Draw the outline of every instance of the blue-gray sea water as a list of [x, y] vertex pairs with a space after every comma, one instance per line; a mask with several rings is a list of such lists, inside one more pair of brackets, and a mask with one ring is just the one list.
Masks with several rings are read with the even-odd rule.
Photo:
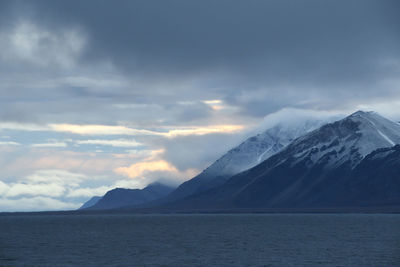
[[300, 214], [172, 215], [131, 215], [51, 215], [29, 216], [0, 216], [0, 266], [400, 266], [400, 215], [348, 214]]

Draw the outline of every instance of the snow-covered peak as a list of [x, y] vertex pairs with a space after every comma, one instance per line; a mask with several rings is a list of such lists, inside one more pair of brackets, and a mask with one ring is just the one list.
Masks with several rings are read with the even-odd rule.
[[358, 129], [359, 127], [358, 133], [362, 134], [362, 137], [360, 141], [364, 142], [360, 144], [360, 153], [364, 156], [368, 154], [374, 150], [378, 148], [386, 147], [390, 147], [400, 143], [400, 125], [381, 116], [375, 112], [368, 112], [358, 111], [350, 115], [349, 119], [355, 122], [359, 123]]
[[396, 144], [400, 144], [400, 125], [381, 116], [374, 112], [358, 111], [343, 119], [326, 125], [300, 138], [293, 143], [290, 148], [295, 156], [300, 160], [306, 158], [310, 159], [312, 163], [323, 163], [329, 166], [336, 166], [349, 160], [353, 167], [357, 164], [367, 155], [378, 148], [391, 147]]
[[238, 146], [232, 149], [207, 168], [204, 172], [208, 176], [229, 176], [251, 168], [277, 153], [297, 138], [319, 127], [326, 122], [321, 119], [308, 118], [307, 120], [294, 123], [286, 123], [282, 122], [277, 124], [261, 133], [249, 138]]
[[247, 139], [239, 145], [226, 153], [197, 176], [187, 181], [182, 184], [163, 201], [169, 201], [180, 199], [204, 191], [222, 184], [232, 176], [255, 166], [284, 149], [289, 144], [299, 137], [319, 127], [329, 121], [333, 121], [333, 114], [320, 114], [311, 111], [303, 112], [299, 110], [288, 109], [276, 113], [266, 117], [264, 122], [258, 129], [259, 133]]

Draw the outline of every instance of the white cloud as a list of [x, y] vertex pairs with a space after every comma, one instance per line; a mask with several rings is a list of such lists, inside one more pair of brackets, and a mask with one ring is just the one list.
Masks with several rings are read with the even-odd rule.
[[220, 125], [198, 126], [170, 126], [163, 131], [155, 131], [140, 129], [136, 129], [123, 126], [97, 125], [85, 125], [63, 124], [49, 124], [50, 128], [55, 131], [60, 132], [66, 132], [83, 135], [150, 135], [167, 137], [171, 137], [171, 138], [179, 136], [196, 135], [202, 135], [218, 133], [229, 133], [241, 131], [244, 127], [243, 125]]
[[120, 167], [115, 169], [115, 172], [118, 174], [130, 177], [131, 178], [143, 178], [143, 175], [145, 175], [150, 172], [157, 172], [161, 171], [166, 172], [173, 172], [175, 173], [179, 171], [173, 165], [168, 162], [164, 160], [154, 160], [152, 161], [146, 161], [135, 163], [127, 167]]
[[82, 174], [69, 172], [62, 170], [41, 170], [20, 179], [14, 182], [7, 182], [0, 181], [0, 211], [27, 211], [75, 209], [81, 206], [82, 202], [94, 196], [102, 196], [108, 191], [116, 187], [133, 188], [142, 188], [148, 184], [152, 180], [144, 179], [136, 179], [120, 178], [116, 180], [104, 179], [104, 177], [90, 177]]
[[0, 147], [1, 145], [10, 146], [17, 146], [21, 144], [13, 141], [0, 141]]
[[114, 186], [99, 186], [101, 187], [95, 187], [93, 188], [89, 187], [85, 187], [69, 190], [69, 191], [66, 196], [66, 197], [71, 198], [83, 197], [87, 197], [89, 198], [95, 196], [102, 196], [108, 191], [116, 187]]
[[37, 197], [26, 197], [15, 199], [11, 199], [0, 197], [0, 211], [38, 211], [59, 210], [67, 210], [76, 209], [80, 207], [83, 203], [67, 202], [49, 197], [44, 197], [41, 196]]
[[87, 176], [80, 174], [72, 173], [62, 170], [42, 170], [34, 173], [15, 182], [8, 183], [0, 182], [0, 192], [3, 198], [13, 198], [23, 196], [29, 196], [34, 197], [38, 196], [51, 197], [59, 197], [63, 196], [67, 189], [73, 189], [78, 187], [83, 181], [88, 179]]
[[209, 106], [214, 110], [221, 110], [225, 108], [225, 106], [222, 100], [218, 100], [218, 99], [216, 100], [207, 100], [203, 101], [203, 103]]
[[53, 169], [51, 170], [40, 170], [22, 179], [22, 181], [33, 184], [38, 183], [56, 183], [62, 185], [67, 185], [70, 187], [78, 187], [80, 183], [86, 180], [91, 179], [86, 175], [78, 173], [74, 173], [60, 169]]
[[50, 124], [49, 126], [52, 131], [70, 133], [82, 135], [154, 135], [158, 132], [148, 131], [150, 130], [135, 129], [124, 126], [100, 125], [87, 125], [65, 124]]
[[366, 111], [375, 111], [384, 116], [388, 118], [396, 121], [400, 120], [400, 99], [394, 99], [390, 101], [379, 102], [369, 103], [358, 105], [357, 108]]
[[51, 130], [49, 127], [41, 125], [39, 125], [31, 123], [26, 123], [8, 122], [0, 122], [0, 131], [3, 130], [11, 130], [30, 131], [47, 131]]
[[0, 183], [0, 195], [4, 195], [9, 189], [9, 186], [3, 182], [1, 180]]
[[[58, 124], [38, 125], [30, 123], [0, 123], [0, 130], [9, 130], [32, 131], [54, 132], [69, 133], [81, 135], [104, 136], [108, 135], [145, 136], [158, 136], [172, 138], [182, 136], [199, 135], [203, 135], [219, 133], [234, 133], [242, 131], [244, 129], [244, 125], [236, 124], [221, 124], [202, 126], [167, 126], [159, 127], [159, 131], [143, 129], [137, 129], [120, 125], [88, 125], [68, 124], [64, 123]], [[92, 142], [101, 142], [105, 144], [110, 141], [106, 140], [88, 140]], [[125, 140], [120, 140], [113, 143], [116, 144], [120, 141], [127, 141]], [[132, 146], [132, 141], [129, 146]]]
[[151, 159], [155, 158], [159, 155], [165, 152], [164, 151], [163, 149], [154, 150], [142, 149], [129, 149], [124, 151], [132, 158]]
[[14, 183], [9, 185], [8, 189], [3, 196], [8, 197], [28, 196], [39, 196], [58, 197], [62, 196], [65, 190], [64, 186], [59, 184], [53, 183], [26, 184], [24, 183]]
[[323, 111], [306, 109], [288, 108], [284, 108], [274, 113], [268, 114], [270, 115], [265, 116], [263, 122], [255, 128], [255, 131], [260, 132], [266, 129], [273, 127], [278, 124], [287, 125], [291, 125], [302, 124], [306, 120], [311, 119], [315, 120], [328, 121], [332, 120], [339, 119], [345, 116], [342, 111]]
[[119, 147], [137, 147], [142, 145], [142, 144], [137, 142], [134, 140], [119, 139], [115, 140], [100, 140], [96, 139], [98, 140], [82, 140], [76, 141], [77, 144], [81, 144], [98, 145], [108, 146]]
[[35, 147], [67, 147], [67, 144], [64, 142], [55, 142], [51, 143], [41, 143], [33, 144], [30, 146]]

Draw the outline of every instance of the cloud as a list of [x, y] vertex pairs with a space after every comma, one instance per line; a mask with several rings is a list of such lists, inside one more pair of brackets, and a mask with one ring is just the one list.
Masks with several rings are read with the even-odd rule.
[[48, 127], [31, 123], [27, 123], [9, 122], [0, 122], [0, 131], [3, 130], [12, 130], [31, 131], [47, 131], [51, 129]]
[[20, 143], [12, 141], [0, 141], [0, 146], [16, 146], [20, 145]]
[[85, 45], [85, 38], [78, 31], [70, 29], [65, 29], [57, 32], [49, 31], [45, 28], [42, 28], [35, 24], [23, 20], [7, 32], [0, 33], [0, 58], [7, 61], [12, 62], [19, 59], [22, 63], [29, 63], [40, 67], [53, 65], [55, 64], [64, 67], [71, 67], [75, 64], [74, 59], [78, 57], [82, 51]]
[[277, 125], [291, 125], [289, 126], [302, 125], [305, 121], [312, 120], [316, 120], [324, 122], [328, 122], [334, 120], [338, 120], [355, 111], [356, 110], [350, 110], [346, 112], [340, 111], [326, 111], [306, 109], [289, 108], [285, 108], [270, 114], [264, 117], [263, 122], [258, 125], [253, 131], [253, 132], [257, 133], [273, 127]]
[[0, 197], [0, 211], [38, 211], [61, 210], [67, 210], [76, 209], [80, 207], [83, 203], [66, 202], [56, 199], [48, 197], [30, 197], [32, 198], [24, 197], [16, 199], [9, 199]]
[[[160, 140], [158, 144], [164, 148], [164, 153], [162, 154], [162, 158], [171, 163], [181, 172], [192, 168], [200, 170], [204, 169], [232, 148], [240, 144], [244, 140], [247, 135], [247, 132], [252, 128], [249, 128], [242, 132], [233, 134], [219, 134], [199, 135], [181, 136], [171, 139]], [[192, 176], [185, 179], [192, 178]]]
[[[186, 124], [197, 125], [201, 122], [227, 119], [227, 114], [220, 112], [232, 106], [236, 120], [259, 118], [286, 107], [327, 110], [336, 108], [351, 109], [383, 95], [385, 99], [400, 98], [397, 88], [382, 82], [398, 77], [400, 52], [398, 46], [400, 35], [398, 30], [397, 1], [382, 2], [354, 0], [344, 8], [341, 2], [322, 3], [312, 0], [297, 4], [292, 1], [266, 2], [254, 1], [250, 3], [206, 0], [200, 3], [175, 1], [168, 3], [126, 2], [115, 5], [104, 2], [92, 9], [93, 1], [75, 2], [51, 1], [19, 2], [5, 1], [0, 16], [5, 22], [0, 29], [5, 49], [3, 55], [12, 58], [0, 66], [7, 74], [0, 84], [12, 104], [4, 103], [0, 118], [6, 119], [74, 124], [107, 124], [117, 119], [122, 122], [130, 121], [145, 127]], [[34, 68], [24, 61], [43, 63], [40, 68]], [[108, 17], [111, 24], [104, 26], [104, 17]], [[16, 87], [24, 92], [20, 94], [10, 88]], [[19, 53], [9, 53], [9, 49], [17, 49]], [[127, 107], [140, 111], [129, 113]], [[216, 100], [223, 104], [206, 104]], [[192, 103], [192, 105], [181, 105], [176, 103]], [[39, 100], [36, 95], [44, 96]]]
[[114, 169], [120, 166], [125, 166], [130, 163], [133, 159], [142, 161], [143, 157], [136, 156], [125, 153], [121, 154], [117, 153], [104, 153], [86, 152], [57, 150], [57, 152], [50, 148], [45, 148], [41, 147], [26, 151], [22, 148], [17, 151], [11, 151], [8, 149], [0, 150], [0, 164], [2, 168], [2, 177], [21, 177], [40, 170], [53, 169], [63, 170], [71, 172], [82, 173], [89, 175], [108, 175], [113, 174], [113, 169]]
[[[241, 131], [244, 127], [243, 125], [220, 125], [198, 126], [175, 126], [161, 127], [159, 131], [140, 129], [136, 129], [124, 126], [104, 125], [84, 125], [62, 124], [50, 124], [46, 126], [35, 126], [31, 124], [26, 125], [20, 123], [16, 124], [12, 123], [6, 123], [0, 126], [0, 128], [12, 130], [35, 131], [49, 131], [69, 133], [84, 135], [142, 135], [147, 136], [145, 135], [159, 136], [173, 138], [178, 136], [195, 135], [201, 135], [217, 133], [229, 133]], [[123, 144], [133, 146], [134, 142], [125, 140], [115, 140], [112, 142], [108, 140], [85, 140], [77, 142], [81, 144], [104, 144], [117, 146], [117, 144]]]
[[65, 188], [59, 184], [51, 183], [43, 184], [45, 183], [39, 184], [30, 184], [18, 183], [14, 183], [10, 185], [7, 191], [3, 196], [6, 197], [29, 196], [41, 196], [58, 197], [64, 194]]
[[223, 101], [219, 100], [207, 100], [203, 101], [203, 102], [208, 105], [213, 109], [216, 110], [220, 110], [224, 108], [223, 103]]
[[108, 191], [114, 188], [115, 187], [105, 186], [101, 186], [99, 187], [92, 188], [90, 187], [86, 187], [70, 190], [66, 196], [70, 198], [83, 197], [90, 198], [94, 196], [102, 196]]
[[[75, 173], [58, 169], [44, 170], [37, 171], [14, 182], [7, 182], [0, 181], [0, 211], [27, 211], [75, 209], [81, 206], [83, 201], [85, 201], [93, 196], [103, 196], [107, 191], [119, 186], [123, 186], [126, 188], [142, 188], [149, 182], [144, 179], [138, 182], [128, 181], [121, 177], [116, 180], [108, 180], [103, 177], [97, 177], [89, 176], [79, 173]], [[96, 185], [96, 179], [102, 185]]]
[[155, 161], [149, 161], [141, 162], [133, 164], [128, 167], [120, 167], [115, 169], [115, 173], [127, 176], [131, 178], [140, 178], [147, 174], [149, 172], [161, 171], [172, 172], [178, 172], [178, 170], [172, 165], [168, 162], [163, 160], [159, 160]]
[[35, 147], [67, 147], [67, 143], [63, 142], [54, 142], [50, 143], [41, 143], [33, 144], [30, 146]]
[[66, 184], [70, 187], [78, 187], [81, 182], [85, 180], [89, 179], [88, 176], [83, 174], [70, 172], [62, 169], [45, 169], [36, 171], [32, 174], [24, 178], [23, 181], [27, 181], [28, 183], [39, 184], [51, 182], [56, 183], [62, 185], [66, 185]]
[[191, 167], [183, 169], [178, 169], [172, 164], [165, 159], [165, 150], [162, 149], [158, 150], [153, 150], [150, 154], [146, 153], [145, 155], [149, 155], [148, 157], [141, 160], [126, 167], [118, 167], [113, 170], [116, 174], [131, 178], [132, 182], [128, 182], [125, 180], [121, 180], [117, 182], [119, 185], [123, 186], [128, 184], [128, 186], [134, 184], [135, 187], [139, 186], [139, 188], [143, 187], [148, 184], [155, 181], [166, 183], [174, 186], [195, 176], [199, 171], [198, 169]]
[[134, 129], [128, 127], [122, 126], [98, 125], [84, 125], [62, 124], [50, 124], [50, 129], [57, 132], [66, 132], [83, 135], [152, 135], [157, 133], [151, 131]]
[[400, 109], [400, 99], [395, 99], [391, 100], [384, 100], [381, 102], [379, 101], [362, 104], [358, 105], [357, 109], [369, 111], [376, 111], [383, 115], [384, 116], [389, 118], [395, 121], [400, 121], [400, 115], [399, 117]]
[[229, 133], [238, 132], [242, 130], [243, 130], [244, 126], [240, 125], [210, 125], [212, 126], [204, 127], [180, 127], [176, 129], [171, 130], [164, 134], [163, 135], [163, 136], [172, 137], [194, 135], [204, 135], [218, 133]]
[[142, 145], [142, 144], [135, 141], [136, 140], [131, 140], [119, 139], [117, 140], [79, 140], [75, 142], [78, 144], [98, 145], [101, 145], [117, 147], [137, 147]]
[[234, 132], [239, 131], [243, 129], [243, 125], [213, 125], [204, 127], [198, 126], [179, 126], [177, 127], [171, 126], [163, 132], [164, 131], [153, 131], [149, 130], [135, 129], [123, 126], [94, 125], [80, 125], [58, 124], [54, 124], [50, 126], [54, 131], [63, 132], [68, 132], [83, 135], [150, 135], [168, 137], [172, 138], [177, 136], [190, 135], [202, 135], [214, 133], [219, 133]]
[[20, 179], [16, 181], [7, 183], [0, 181], [0, 210], [5, 211], [21, 211], [44, 210], [74, 209], [78, 207], [80, 203], [75, 200], [63, 198], [67, 191], [74, 190], [83, 182], [89, 178], [81, 174], [73, 173], [62, 170], [41, 170]]

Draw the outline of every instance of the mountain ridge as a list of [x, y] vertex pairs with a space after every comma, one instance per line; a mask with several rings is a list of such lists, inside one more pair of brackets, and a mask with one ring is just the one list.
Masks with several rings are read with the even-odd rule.
[[308, 132], [318, 127], [328, 120], [317, 119], [312, 117], [307, 117], [303, 122], [292, 125], [288, 124], [287, 125], [280, 123], [254, 136], [250, 137], [235, 147], [231, 149], [208, 167], [198, 175], [182, 184], [170, 194], [161, 200], [163, 202], [170, 202], [185, 198], [190, 195], [202, 192], [224, 184], [230, 177], [240, 172], [255, 166], [272, 155], [278, 152], [295, 139]]
[[174, 188], [163, 184], [158, 182], [147, 185], [144, 189], [137, 189], [117, 188], [110, 190], [94, 204], [88, 207], [82, 207], [79, 209], [90, 210], [99, 210], [116, 209], [121, 208], [127, 206], [133, 206], [138, 205], [158, 199], [170, 193]]
[[[169, 206], [171, 207], [222, 208], [297, 208], [344, 206], [354, 204], [360, 205], [361, 199], [352, 199], [344, 193], [349, 192], [346, 186], [353, 177], [358, 177], [360, 189], [367, 188], [366, 181], [360, 178], [358, 173], [363, 173], [361, 163], [371, 159], [370, 153], [377, 153], [385, 149], [392, 149], [392, 143], [400, 144], [400, 126], [375, 113], [358, 111], [343, 119], [333, 123], [329, 123], [295, 140], [280, 152], [272, 156], [260, 164], [248, 170], [233, 176], [224, 184], [214, 189], [188, 197]], [[370, 179], [380, 179], [378, 175]]]

